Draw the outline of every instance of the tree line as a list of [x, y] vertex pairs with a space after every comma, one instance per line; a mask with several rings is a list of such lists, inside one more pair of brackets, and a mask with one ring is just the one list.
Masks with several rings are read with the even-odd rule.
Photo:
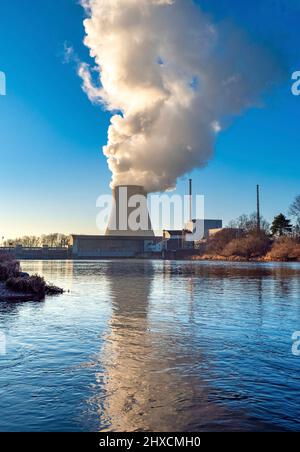
[[271, 225], [262, 217], [259, 224], [256, 212], [250, 215], [242, 215], [236, 220], [229, 223], [228, 227], [223, 229], [216, 234], [212, 236], [204, 243], [199, 246], [199, 257], [209, 259], [247, 260], [256, 259], [267, 261], [275, 260], [282, 261], [300, 261], [300, 196], [298, 196], [293, 203], [289, 211], [293, 221], [281, 213], [275, 217]]
[[[260, 219], [260, 230], [267, 234], [271, 234], [275, 237], [281, 237], [287, 235], [298, 237], [300, 237], [300, 195], [296, 197], [289, 210], [289, 214], [293, 220], [289, 219], [285, 215], [281, 213], [274, 218], [272, 225], [270, 225], [262, 216]], [[71, 236], [59, 233], [53, 233], [48, 235], [36, 236], [25, 236], [20, 238], [7, 240], [3, 241], [3, 246], [10, 247], [20, 246], [27, 247], [37, 247], [46, 246], [63, 248], [69, 246]], [[236, 230], [235, 234], [238, 234], [238, 230], [248, 233], [257, 230], [257, 213], [253, 213], [250, 215], [242, 215], [235, 220], [231, 221], [226, 229]]]
[[[260, 219], [260, 230], [267, 234], [271, 233], [275, 237], [281, 237], [287, 235], [300, 236], [300, 195], [296, 197], [289, 210], [289, 214], [293, 219], [288, 218], [282, 213], [281, 213], [274, 217], [272, 224], [268, 223], [262, 216]], [[228, 226], [229, 229], [239, 229], [243, 231], [248, 232], [254, 231], [258, 228], [257, 221], [257, 215], [258, 214], [254, 213], [250, 215], [242, 215], [238, 218], [230, 222]]]
[[48, 235], [36, 236], [26, 236], [14, 239], [8, 239], [3, 242], [3, 246], [8, 247], [13, 247], [20, 246], [32, 248], [35, 247], [41, 247], [45, 246], [52, 247], [64, 248], [68, 246], [70, 242], [70, 236], [64, 234], [58, 233], [53, 233]]

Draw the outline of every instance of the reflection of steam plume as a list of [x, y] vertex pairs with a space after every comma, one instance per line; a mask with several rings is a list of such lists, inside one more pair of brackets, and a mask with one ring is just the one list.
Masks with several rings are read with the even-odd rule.
[[145, 370], [151, 349], [150, 337], [148, 333], [148, 300], [151, 290], [151, 274], [153, 270], [151, 265], [137, 265], [135, 269], [135, 275], [132, 279], [131, 267], [122, 267], [109, 263], [107, 269], [107, 277], [110, 282], [113, 313], [111, 321], [111, 332], [106, 345], [103, 356], [106, 376], [106, 388], [107, 396], [104, 406], [104, 412], [102, 416], [114, 431], [130, 431], [139, 426], [137, 420], [143, 425], [145, 419], [139, 415], [150, 394], [146, 394], [146, 401], [143, 388], [145, 384]]
[[[218, 429], [217, 421], [220, 416], [225, 416], [225, 410], [208, 401], [209, 390], [206, 383], [194, 375], [188, 373], [187, 369], [192, 369], [195, 363], [203, 361], [202, 355], [196, 350], [191, 351], [192, 338], [183, 335], [179, 338], [169, 330], [167, 325], [158, 328], [159, 322], [151, 323], [150, 298], [153, 287], [155, 269], [151, 262], [133, 263], [129, 266], [111, 262], [106, 265], [106, 273], [110, 286], [112, 306], [111, 330], [101, 354], [101, 364], [105, 369], [105, 400], [101, 396], [98, 402], [101, 419], [101, 430], [120, 431], [154, 431], [158, 432], [181, 431], [194, 431], [196, 425], [208, 430]], [[92, 403], [98, 403], [96, 395]], [[101, 373], [99, 380], [103, 379]]]
[[243, 33], [232, 26], [214, 23], [190, 0], [81, 0], [89, 17], [84, 22], [86, 33], [85, 42], [97, 64], [96, 71], [100, 84], [93, 84], [90, 69], [85, 63], [80, 66], [80, 74], [84, 82], [84, 87], [91, 100], [102, 103], [110, 111], [119, 112], [112, 117], [108, 135], [108, 145], [103, 149], [113, 173], [113, 186], [134, 183], [145, 187], [148, 192], [164, 190], [174, 186], [178, 177], [195, 168], [204, 166], [212, 156], [216, 135], [225, 126], [229, 118], [254, 105], [269, 82], [276, 79], [277, 63], [269, 52], [250, 42]]

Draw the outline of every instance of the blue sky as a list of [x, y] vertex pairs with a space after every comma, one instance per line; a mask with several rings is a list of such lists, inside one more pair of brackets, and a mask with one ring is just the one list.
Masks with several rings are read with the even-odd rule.
[[[81, 82], [72, 63], [66, 64], [64, 60], [64, 44], [72, 45], [81, 60], [88, 61], [88, 51], [83, 45], [83, 11], [76, 0], [1, 0], [0, 19], [0, 70], [5, 72], [7, 77], [7, 96], [0, 99], [0, 236], [8, 237], [53, 232], [78, 233], [97, 233], [95, 222], [97, 213], [96, 200], [100, 194], [107, 193], [111, 176], [100, 148], [106, 143], [109, 115], [91, 104], [81, 89]], [[288, 67], [286, 82], [272, 92], [264, 101], [264, 108], [251, 110], [233, 122], [232, 126], [219, 136], [214, 158], [205, 170], [197, 170], [192, 174], [195, 191], [206, 196], [206, 216], [221, 218], [226, 222], [242, 213], [249, 213], [255, 210], [255, 187], [258, 182], [262, 187], [262, 212], [269, 220], [281, 211], [286, 213], [289, 205], [300, 190], [299, 178], [300, 158], [299, 148], [300, 138], [299, 116], [300, 98], [291, 95], [291, 73], [300, 69], [299, 31], [300, 5], [299, 0], [254, 0], [248, 3], [237, 0], [199, 0], [198, 3], [218, 21], [227, 17], [248, 31], [253, 39], [281, 53], [282, 62]], [[186, 193], [188, 176], [178, 182], [178, 193]]]

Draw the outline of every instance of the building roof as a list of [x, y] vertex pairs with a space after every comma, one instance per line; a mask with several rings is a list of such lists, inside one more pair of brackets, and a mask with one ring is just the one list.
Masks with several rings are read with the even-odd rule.
[[112, 240], [125, 240], [129, 241], [136, 240], [142, 241], [143, 240], [155, 240], [156, 237], [142, 236], [121, 236], [115, 235], [117, 236], [110, 235], [112, 236], [106, 235], [80, 235], [72, 234], [71, 237], [74, 240], [97, 240], [101, 241], [101, 240], [105, 241]]
[[211, 222], [223, 222], [223, 220], [221, 219], [193, 219], [192, 222], [194, 223], [198, 221]]
[[184, 234], [183, 230], [164, 230], [164, 233], [168, 233], [171, 236], [182, 236]]

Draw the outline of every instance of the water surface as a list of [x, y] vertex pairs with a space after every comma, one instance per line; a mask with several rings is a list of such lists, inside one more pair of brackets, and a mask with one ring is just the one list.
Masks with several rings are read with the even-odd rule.
[[62, 296], [48, 299], [42, 303], [0, 304], [0, 331], [6, 334], [7, 354], [0, 357], [0, 431], [190, 431], [299, 430], [300, 382], [300, 359], [292, 355], [292, 333], [300, 329], [300, 264], [257, 264], [147, 261], [39, 262], [23, 262], [24, 271], [43, 274], [48, 280], [70, 291]]

